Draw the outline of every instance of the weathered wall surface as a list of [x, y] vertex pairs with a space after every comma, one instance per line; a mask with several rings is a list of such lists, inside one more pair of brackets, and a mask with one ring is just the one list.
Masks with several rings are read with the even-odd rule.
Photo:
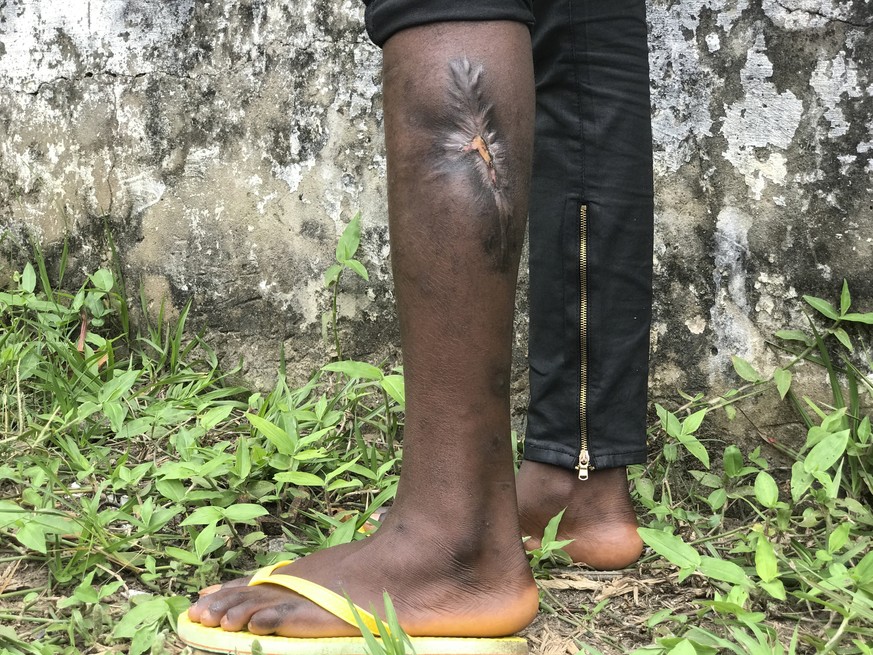
[[800, 295], [809, 294], [833, 298], [845, 277], [862, 307], [873, 310], [873, 4], [868, 0], [684, 0], [672, 3], [656, 0], [650, 10], [657, 191], [656, 275], [658, 296], [653, 377], [655, 393], [668, 396], [673, 388], [720, 391], [736, 385], [729, 360], [732, 354], [744, 356], [768, 374], [777, 362], [765, 343], [777, 329], [806, 326]]
[[[389, 272], [379, 82], [380, 53], [366, 41], [358, 0], [133, 1], [129, 0], [0, 0], [0, 243], [8, 263], [16, 263], [31, 238], [53, 253], [68, 236], [74, 256], [72, 270], [84, 275], [109, 256], [107, 233], [112, 235], [133, 297], [141, 284], [155, 304], [166, 294], [176, 311], [193, 297], [192, 323], [204, 327], [228, 363], [242, 356], [251, 380], [266, 381], [273, 377], [281, 342], [300, 375], [324, 360], [320, 316], [326, 305], [320, 275], [331, 262], [335, 240], [355, 210], [364, 214], [364, 256], [372, 282], [344, 282], [340, 308], [353, 356], [389, 353], [396, 343]], [[775, 329], [801, 325], [799, 294], [833, 295], [846, 277], [859, 304], [873, 309], [873, 2], [866, 0], [655, 0], [649, 4], [657, 185], [656, 316], [652, 381], [655, 397], [675, 397], [675, 389], [720, 390], [732, 384], [731, 353], [771, 366], [764, 341]], [[524, 352], [523, 320], [518, 337], [519, 362]]]
[[282, 341], [301, 375], [325, 357], [321, 340], [321, 273], [332, 262], [334, 241], [354, 211], [363, 210], [368, 228], [364, 247], [373, 282], [369, 288], [352, 284], [341, 300], [341, 312], [364, 328], [356, 340], [359, 351], [396, 341], [391, 315], [387, 257], [384, 170], [379, 89], [381, 54], [367, 43], [356, 1], [229, 2], [94, 0], [12, 0], [2, 4], [0, 63], [0, 123], [3, 127], [0, 161], [0, 219], [7, 230], [6, 247], [21, 245], [30, 233], [49, 246], [71, 235], [78, 272], [85, 273], [108, 256], [106, 229], [113, 235], [133, 298], [141, 283], [156, 304], [167, 293], [176, 310], [193, 297], [192, 326], [208, 326], [211, 341], [230, 364], [243, 356], [248, 373], [257, 381], [273, 379]]

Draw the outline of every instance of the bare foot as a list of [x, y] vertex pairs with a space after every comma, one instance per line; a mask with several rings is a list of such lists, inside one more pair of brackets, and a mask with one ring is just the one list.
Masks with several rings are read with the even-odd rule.
[[566, 507], [557, 538], [575, 540], [564, 549], [574, 562], [584, 563], [596, 569], [619, 569], [629, 566], [639, 558], [643, 545], [637, 532], [638, 522], [629, 494], [625, 467], [591, 471], [588, 481], [580, 481], [573, 471], [532, 461], [524, 461], [517, 476], [519, 519], [523, 535], [532, 537], [524, 543], [528, 550], [538, 548], [546, 523]]
[[[522, 629], [534, 619], [538, 608], [537, 591], [522, 549], [514, 538], [500, 540], [489, 533], [489, 521], [467, 526], [463, 535], [456, 525], [437, 530], [433, 524], [404, 520], [394, 512], [377, 534], [369, 539], [317, 552], [275, 571], [305, 578], [347, 596], [362, 608], [383, 617], [383, 590], [389, 593], [404, 631], [413, 636], [458, 636], [485, 637], [510, 635]], [[219, 626], [228, 631], [246, 630], [259, 635], [274, 634], [290, 637], [318, 637], [358, 635], [358, 630], [297, 595], [281, 587], [269, 585], [246, 586], [248, 579], [237, 579], [204, 596], [188, 611], [190, 619], [210, 627]]]

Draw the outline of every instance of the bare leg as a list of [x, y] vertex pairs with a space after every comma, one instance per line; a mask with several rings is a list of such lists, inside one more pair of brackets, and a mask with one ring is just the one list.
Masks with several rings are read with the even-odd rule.
[[[380, 607], [383, 588], [392, 596], [403, 628], [415, 635], [489, 636], [510, 634], [524, 627], [537, 612], [537, 593], [519, 538], [515, 486], [509, 440], [509, 379], [513, 304], [528, 194], [533, 125], [533, 77], [529, 33], [523, 25], [509, 22], [441, 23], [403, 31], [391, 38], [384, 48], [384, 102], [389, 171], [389, 208], [393, 265], [406, 377], [407, 409], [403, 473], [395, 506], [381, 529], [370, 539], [316, 553], [277, 571], [303, 577], [345, 594], [364, 608]], [[228, 629], [289, 636], [328, 636], [357, 632], [291, 592], [270, 586], [244, 587], [245, 581], [234, 581], [200, 600], [190, 611], [191, 620]]]
[[643, 544], [637, 532], [638, 522], [628, 491], [627, 475], [625, 467], [591, 471], [588, 481], [580, 481], [574, 471], [532, 461], [524, 461], [517, 479], [519, 512], [522, 534], [531, 537], [524, 545], [529, 549], [538, 547], [546, 525], [551, 518], [566, 508], [557, 538], [574, 540], [564, 549], [572, 559], [598, 569], [618, 569], [631, 565], [640, 557]]

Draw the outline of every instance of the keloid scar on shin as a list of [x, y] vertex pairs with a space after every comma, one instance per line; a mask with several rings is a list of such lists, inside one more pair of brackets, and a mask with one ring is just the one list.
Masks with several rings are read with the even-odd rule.
[[475, 169], [480, 185], [480, 196], [489, 197], [496, 207], [499, 226], [500, 258], [505, 260], [510, 227], [511, 209], [507, 191], [505, 150], [495, 130], [492, 105], [486, 101], [483, 86], [483, 66], [474, 66], [467, 58], [450, 61], [451, 83], [449, 89], [451, 116], [444, 145], [445, 152], [450, 160], [458, 160]]

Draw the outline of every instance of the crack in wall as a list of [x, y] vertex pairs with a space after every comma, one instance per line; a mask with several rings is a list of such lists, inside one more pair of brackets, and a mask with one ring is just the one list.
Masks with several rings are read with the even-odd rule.
[[802, 8], [794, 8], [787, 6], [779, 0], [775, 0], [777, 5], [787, 12], [791, 16], [799, 14], [802, 15], [812, 16], [823, 19], [828, 23], [838, 23], [853, 27], [865, 29], [873, 26], [873, 18], [869, 21], [861, 23], [857, 23], [849, 20], [832, 16], [820, 11], [816, 11]]
[[88, 71], [80, 75], [72, 76], [58, 76], [50, 80], [40, 82], [35, 90], [31, 91], [27, 91], [22, 89], [9, 89], [14, 93], [22, 95], [38, 96], [45, 87], [54, 85], [60, 82], [65, 81], [79, 83], [84, 81], [102, 77], [108, 77], [114, 79], [136, 80], [145, 77], [151, 76], [174, 77], [172, 78], [194, 81], [194, 77], [160, 70], [130, 74], [119, 73], [106, 70], [94, 72]]

